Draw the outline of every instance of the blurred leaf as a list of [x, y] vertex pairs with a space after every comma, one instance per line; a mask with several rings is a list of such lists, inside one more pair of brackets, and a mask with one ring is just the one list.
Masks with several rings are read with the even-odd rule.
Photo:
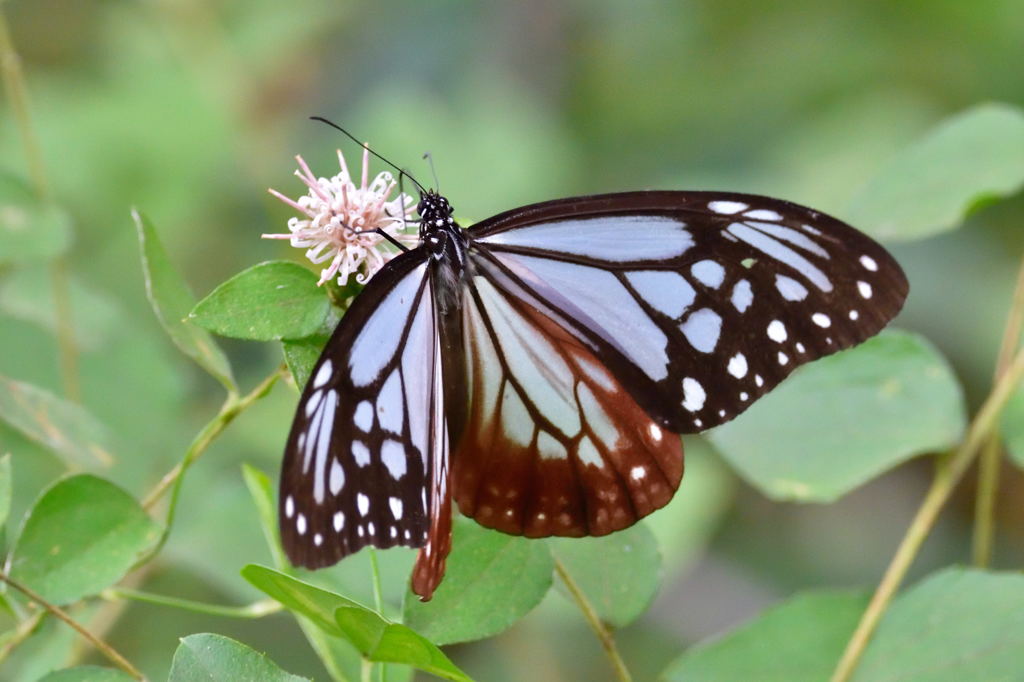
[[231, 391], [237, 391], [231, 368], [226, 356], [211, 336], [205, 331], [185, 321], [194, 304], [195, 299], [184, 280], [171, 263], [151, 222], [138, 211], [133, 210], [132, 215], [136, 225], [146, 286], [147, 296], [160, 323], [177, 347]]
[[1021, 386], [1006, 404], [1001, 419], [1001, 434], [1011, 460], [1019, 467], [1024, 468], [1024, 386]]
[[684, 445], [685, 471], [681, 488], [667, 505], [644, 519], [644, 523], [654, 535], [666, 569], [676, 576], [683, 572], [689, 563], [699, 557], [703, 548], [728, 510], [734, 494], [736, 479], [704, 437], [687, 436]]
[[288, 367], [292, 374], [297, 388], [301, 392], [308, 380], [313, 368], [329, 338], [327, 335], [314, 335], [306, 338], [293, 340], [282, 340], [282, 346], [283, 354]]
[[774, 500], [830, 502], [914, 455], [946, 449], [959, 440], [966, 422], [961, 388], [945, 360], [924, 338], [905, 332], [887, 331], [857, 347], [822, 359], [799, 370], [775, 391], [761, 399], [742, 417], [711, 432], [710, 440], [744, 478]]
[[286, 560], [280, 545], [277, 529], [277, 513], [270, 478], [262, 471], [247, 464], [243, 464], [243, 477], [257, 510], [264, 536], [277, 566], [282, 567], [286, 565]]
[[316, 286], [317, 278], [312, 272], [294, 263], [283, 261], [269, 261], [248, 268], [220, 285], [198, 303], [189, 315], [189, 319], [206, 329], [223, 336], [260, 341], [288, 339], [303, 339], [319, 331], [330, 314], [330, 302], [324, 291]]
[[881, 240], [903, 240], [918, 239], [953, 229], [977, 206], [1014, 194], [1024, 186], [1024, 116], [1020, 109], [1005, 104], [988, 103], [970, 109], [945, 120], [922, 139], [902, 151], [854, 198], [845, 216], [854, 225]]
[[10, 511], [12, 492], [12, 476], [11, 457], [10, 453], [6, 453], [0, 459], [0, 529], [6, 524]]
[[43, 493], [29, 513], [11, 554], [10, 575], [36, 591], [47, 600], [57, 604], [71, 603], [84, 596], [95, 594], [118, 580], [159, 541], [160, 528], [126, 492], [106, 480], [90, 475], [77, 475], [59, 481]]
[[406, 664], [454, 680], [469, 680], [451, 663], [437, 647], [407, 627], [392, 623], [375, 612], [345, 597], [319, 588], [272, 569], [251, 564], [242, 569], [242, 575], [256, 587], [291, 610], [308, 618], [325, 632], [335, 637], [343, 638], [355, 646], [364, 656], [373, 661]]
[[[0, 291], [0, 309], [14, 317], [32, 322], [55, 334], [57, 329], [56, 308], [54, 304], [51, 277], [45, 269], [34, 268], [16, 271], [7, 276]], [[93, 289], [89, 285], [72, 275], [69, 279], [70, 306], [76, 346], [82, 350], [95, 350], [101, 348], [113, 329], [120, 330], [119, 319], [122, 314], [117, 306], [103, 294]]]
[[110, 465], [116, 460], [110, 451], [111, 433], [81, 406], [62, 399], [36, 386], [0, 376], [0, 418], [29, 438], [52, 450], [72, 466]]
[[376, 613], [363, 607], [355, 606], [338, 608], [335, 615], [338, 624], [346, 636], [367, 659], [376, 662], [385, 662], [406, 664], [445, 679], [460, 682], [472, 682], [470, 678], [451, 662], [438, 647], [405, 625], [391, 623]]
[[266, 656], [235, 640], [217, 634], [201, 633], [182, 638], [173, 658], [168, 682], [207, 682], [213, 680], [258, 680], [262, 682], [298, 682], [308, 679], [285, 672]]
[[61, 208], [39, 201], [29, 187], [20, 179], [0, 171], [0, 264], [18, 262], [35, 263], [55, 258], [65, 252], [70, 245], [72, 233], [70, 216]]
[[829, 678], [867, 603], [867, 597], [858, 594], [838, 592], [817, 592], [797, 595], [788, 601], [763, 613], [752, 621], [719, 638], [693, 647], [671, 663], [660, 678], [670, 682], [729, 682], [751, 680], [762, 682], [820, 682]]
[[84, 665], [55, 671], [40, 677], [38, 682], [132, 682], [135, 678], [120, 670], [91, 665]]
[[854, 676], [854, 680], [866, 682], [883, 682], [887, 680], [915, 681], [1006, 680], [1021, 679], [1024, 657], [1024, 575], [1017, 573], [998, 573], [951, 567], [932, 575], [899, 596], [885, 614]]
[[[628, 625], [643, 613], [651, 603], [659, 587], [661, 562], [656, 540], [645, 524], [641, 522], [629, 528], [602, 537], [566, 538], [554, 538], [547, 541], [555, 558], [561, 562], [570, 576], [583, 592], [602, 620], [616, 627]], [[558, 581], [557, 586], [561, 593], [568, 594], [563, 582]]]
[[536, 606], [548, 591], [552, 582], [553, 560], [545, 542], [508, 535], [485, 528], [465, 517], [456, 517], [453, 530], [453, 550], [449, 556], [444, 579], [429, 602], [423, 602], [410, 592], [405, 601], [403, 622], [438, 645], [482, 639], [504, 631]]

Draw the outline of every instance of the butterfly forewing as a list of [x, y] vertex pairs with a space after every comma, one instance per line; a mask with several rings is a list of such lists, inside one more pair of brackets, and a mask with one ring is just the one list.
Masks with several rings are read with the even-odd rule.
[[326, 346], [301, 397], [286, 449], [280, 488], [280, 528], [283, 545], [292, 564], [312, 568], [329, 565], [367, 545], [422, 547], [429, 528], [428, 482], [432, 476], [432, 457], [447, 459], [447, 450], [441, 451], [434, 432], [439, 411], [434, 407], [437, 333], [426, 255], [418, 250], [397, 258], [379, 272], [358, 296]]
[[701, 431], [734, 418], [801, 364], [859, 343], [877, 332], [899, 311], [908, 289], [904, 275], [890, 255], [869, 238], [829, 216], [784, 201], [749, 195], [702, 192], [640, 192], [548, 202], [498, 216], [470, 230], [470, 254], [510, 281], [593, 352], [643, 408], [663, 426], [681, 433]]

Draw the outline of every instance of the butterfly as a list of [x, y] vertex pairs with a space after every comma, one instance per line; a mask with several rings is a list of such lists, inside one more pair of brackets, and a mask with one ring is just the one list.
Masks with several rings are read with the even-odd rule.
[[901, 310], [909, 285], [898, 263], [878, 243], [835, 218], [785, 200], [735, 193], [695, 191], [642, 191], [559, 199], [513, 209], [462, 230], [447, 199], [432, 191], [420, 191], [419, 245], [390, 260], [356, 297], [323, 350], [302, 393], [285, 450], [279, 496], [280, 539], [292, 564], [313, 569], [330, 565], [366, 546], [420, 548], [411, 578], [412, 590], [427, 601], [441, 582], [451, 545], [453, 498], [461, 512], [486, 527], [528, 537], [605, 535], [628, 527], [669, 502], [683, 476], [683, 453], [678, 435], [701, 432], [735, 418], [802, 364], [858, 344], [877, 333]]

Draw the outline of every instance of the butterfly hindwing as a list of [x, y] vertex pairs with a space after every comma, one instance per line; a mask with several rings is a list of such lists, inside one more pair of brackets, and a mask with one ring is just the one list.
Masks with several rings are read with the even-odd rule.
[[749, 195], [705, 192], [638, 192], [545, 202], [497, 216], [470, 229], [470, 256], [489, 271], [502, 273], [527, 299], [586, 345], [660, 425], [679, 433], [698, 432], [732, 419], [803, 363], [852, 346], [877, 333], [900, 309], [908, 288], [904, 275], [892, 257], [868, 237], [824, 214], [785, 201]]
[[354, 302], [326, 346], [302, 394], [285, 451], [279, 500], [281, 540], [292, 564], [312, 568], [329, 565], [367, 545], [423, 547], [428, 537], [430, 505], [427, 492], [435, 457], [447, 458], [447, 445], [437, 441], [436, 321], [426, 254], [418, 249], [393, 260], [371, 280]]
[[509, 533], [529, 537], [603, 535], [627, 527], [668, 502], [682, 479], [681, 440], [655, 423], [592, 352], [558, 324], [524, 300], [501, 274], [479, 262], [462, 303], [470, 410], [463, 436], [458, 442], [453, 459], [453, 493], [461, 511], [484, 525]]

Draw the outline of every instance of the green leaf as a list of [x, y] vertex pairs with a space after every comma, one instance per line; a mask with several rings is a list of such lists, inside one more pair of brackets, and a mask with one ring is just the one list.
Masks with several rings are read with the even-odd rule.
[[429, 602], [422, 602], [410, 592], [406, 597], [403, 620], [407, 625], [439, 645], [475, 640], [495, 635], [505, 630], [531, 610], [541, 601], [551, 586], [553, 562], [546, 543], [505, 534], [487, 529], [468, 519], [457, 517], [453, 529], [453, 550], [448, 558], [445, 577]]
[[229, 362], [225, 354], [207, 331], [185, 321], [196, 301], [184, 280], [171, 263], [150, 220], [134, 209], [132, 215], [137, 229], [147, 296], [160, 323], [178, 348], [214, 377], [229, 391], [236, 392], [237, 388]]
[[113, 437], [106, 427], [79, 405], [62, 399], [36, 386], [0, 376], [0, 418], [29, 438], [52, 450], [70, 465], [76, 467], [103, 465], [108, 467], [116, 460], [111, 453]]
[[6, 522], [9, 515], [13, 488], [11, 458], [10, 453], [6, 453], [0, 459], [0, 528], [2, 528]]
[[435, 645], [405, 626], [392, 623], [375, 612], [342, 596], [314, 586], [269, 568], [250, 564], [242, 570], [243, 577], [256, 587], [291, 610], [307, 618], [330, 635], [343, 638], [355, 646], [370, 661], [406, 664], [452, 680], [469, 680], [466, 676], [453, 665]]
[[761, 682], [821, 682], [829, 678], [867, 603], [867, 598], [860, 594], [837, 592], [818, 592], [798, 595], [781, 605], [768, 610], [749, 623], [713, 641], [693, 647], [670, 664], [660, 678], [669, 682], [736, 682], [750, 680]]
[[918, 454], [946, 449], [960, 440], [966, 421], [961, 389], [944, 358], [922, 337], [905, 332], [887, 331], [856, 348], [820, 360], [801, 369], [769, 395], [764, 397], [739, 419], [713, 430], [709, 439], [744, 478], [774, 500], [830, 502], [877, 475]]
[[445, 679], [457, 682], [472, 682], [470, 678], [450, 661], [439, 648], [407, 626], [390, 622], [374, 612], [363, 607], [340, 607], [335, 614], [338, 625], [353, 644], [369, 661], [406, 664]]
[[[0, 294], [0, 309], [13, 317], [34, 323], [56, 335], [58, 327], [58, 316], [53, 294], [53, 280], [47, 269], [27, 268], [13, 272], [4, 279]], [[102, 293], [72, 274], [69, 278], [68, 286], [74, 329], [74, 339], [78, 349], [91, 351], [103, 349], [115, 330], [120, 333], [123, 327], [123, 315], [118, 306]]]
[[980, 105], [947, 119], [916, 143], [900, 152], [852, 201], [845, 217], [854, 225], [881, 240], [902, 240], [919, 239], [953, 229], [976, 207], [1016, 193], [1024, 186], [1024, 115], [1019, 109], [1005, 104], [990, 103]]
[[927, 578], [898, 597], [884, 616], [854, 676], [855, 680], [865, 682], [958, 682], [962, 680], [1021, 680], [1024, 657], [1024, 575], [1017, 573], [998, 573], [952, 567]]
[[91, 665], [83, 665], [51, 672], [39, 678], [38, 682], [132, 682], [135, 678], [120, 670]]
[[222, 336], [261, 341], [288, 339], [303, 339], [320, 331], [331, 313], [330, 302], [324, 291], [316, 285], [317, 278], [312, 272], [296, 264], [283, 261], [269, 261], [248, 268], [220, 285], [195, 306], [189, 316], [191, 321]]
[[71, 219], [67, 212], [57, 206], [41, 202], [22, 180], [6, 173], [0, 173], [0, 265], [15, 262], [33, 263], [43, 260], [50, 260], [66, 252], [71, 243], [72, 231]]
[[160, 529], [132, 497], [112, 483], [91, 475], [77, 475], [59, 481], [43, 493], [30, 511], [12, 552], [10, 572], [13, 578], [26, 584], [51, 603], [66, 604], [96, 593], [116, 582], [159, 541]]
[[314, 366], [328, 340], [329, 336], [317, 334], [303, 339], [281, 341], [282, 349], [286, 363], [293, 376], [297, 388], [301, 391], [307, 382]]
[[[629, 528], [598, 538], [558, 538], [547, 540], [552, 552], [572, 579], [583, 592], [602, 620], [616, 627], [623, 627], [639, 617], [649, 606], [659, 587], [661, 559], [654, 536], [643, 522]], [[563, 582], [558, 581], [558, 590], [564, 594], [568, 594]]]
[[201, 633], [182, 638], [173, 658], [168, 682], [208, 682], [212, 680], [258, 680], [262, 682], [298, 682], [309, 679], [285, 672], [266, 656], [237, 641], [217, 634]]
[[314, 586], [275, 570], [251, 563], [242, 569], [241, 575], [257, 588], [289, 609], [306, 617], [327, 633], [337, 637], [346, 636], [336, 622], [334, 615], [337, 609], [343, 607], [366, 608], [353, 601], [342, 596]]
[[1009, 400], [1004, 408], [1001, 420], [1001, 433], [1011, 460], [1019, 467], [1024, 468], [1024, 385]]

